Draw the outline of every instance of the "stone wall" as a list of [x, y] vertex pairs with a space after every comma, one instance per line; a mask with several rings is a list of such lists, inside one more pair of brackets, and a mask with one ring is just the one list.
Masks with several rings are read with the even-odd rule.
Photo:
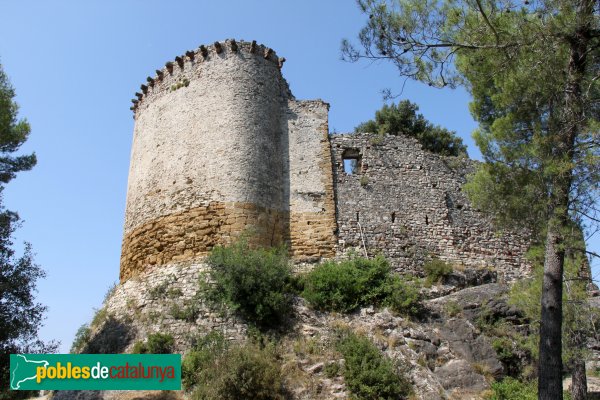
[[[422, 150], [416, 139], [402, 136], [380, 136], [364, 134], [331, 136], [331, 142], [334, 166], [334, 178], [338, 231], [338, 249], [340, 253], [353, 249], [373, 255], [381, 251], [389, 259], [398, 271], [422, 274], [422, 264], [433, 258], [439, 258], [460, 267], [473, 268], [495, 267], [501, 279], [511, 280], [523, 276], [528, 273], [528, 266], [524, 258], [528, 243], [525, 236], [514, 233], [498, 233], [493, 227], [489, 218], [472, 208], [460, 187], [466, 182], [466, 175], [473, 170], [474, 162], [467, 159], [441, 156]], [[344, 171], [344, 157], [360, 157], [360, 168], [352, 175]]]
[[283, 62], [270, 48], [252, 43], [228, 40], [190, 52], [169, 63], [143, 86], [133, 107], [135, 122], [129, 177], [121, 266], [121, 281], [151, 266], [175, 261], [196, 260], [217, 244], [224, 244], [245, 231], [251, 232], [259, 245], [287, 244], [293, 256], [300, 261], [314, 261], [334, 255], [335, 208], [333, 198], [331, 158], [328, 139], [327, 115], [328, 105], [321, 101], [295, 101], [280, 71]]
[[291, 213], [290, 218], [290, 243], [291, 255], [298, 261], [316, 261], [322, 258], [332, 258], [335, 254], [335, 232], [336, 228], [331, 153], [328, 135], [328, 115], [329, 105], [321, 100], [314, 101], [290, 101], [286, 116], [288, 136], [289, 181], [289, 201]]
[[122, 246], [120, 280], [124, 281], [151, 266], [198, 259], [205, 257], [213, 246], [227, 244], [234, 238], [254, 227], [252, 239], [254, 245], [270, 247], [277, 244], [277, 240], [287, 236], [289, 213], [257, 206], [252, 203], [235, 203], [212, 202], [206, 205], [159, 217], [133, 229], [124, 238]]
[[[129, 338], [126, 348], [120, 351], [130, 352], [136, 341], [145, 341], [148, 335], [158, 332], [172, 334], [176, 353], [188, 350], [196, 337], [214, 331], [218, 331], [231, 340], [245, 340], [247, 325], [237, 318], [210, 307], [201, 299], [197, 298], [200, 275], [208, 269], [207, 264], [192, 262], [175, 262], [149, 268], [119, 285], [104, 306], [107, 314], [116, 320], [124, 322], [129, 328]], [[99, 332], [95, 332], [94, 336], [102, 335], [102, 326]]]

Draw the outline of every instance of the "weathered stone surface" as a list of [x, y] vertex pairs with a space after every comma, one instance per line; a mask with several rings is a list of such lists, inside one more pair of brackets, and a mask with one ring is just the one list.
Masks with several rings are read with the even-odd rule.
[[314, 261], [335, 256], [335, 211], [330, 144], [328, 138], [328, 104], [320, 100], [296, 101], [281, 74], [276, 54], [263, 58], [266, 48], [260, 45], [251, 52], [251, 43], [227, 41], [224, 45], [217, 43], [196, 53], [192, 52], [160, 72], [135, 108], [135, 124], [130, 166], [121, 269], [121, 280], [125, 280], [154, 264], [163, 265], [173, 261], [196, 260], [217, 244], [226, 243], [248, 230], [260, 245], [287, 244], [292, 256], [299, 261]]
[[498, 361], [496, 353], [489, 342], [484, 336], [477, 332], [476, 328], [467, 320], [459, 318], [453, 318], [443, 323], [440, 329], [440, 336], [447, 341], [451, 350], [459, 357], [471, 363], [476, 363], [484, 367], [491, 374], [495, 376], [501, 376], [503, 371], [502, 364]]
[[477, 373], [470, 363], [465, 360], [458, 360], [453, 360], [440, 367], [435, 370], [435, 375], [439, 378], [442, 385], [446, 390], [456, 389], [460, 389], [463, 391], [481, 391], [490, 387], [483, 376]]
[[[333, 135], [331, 140], [334, 168], [339, 252], [349, 249], [358, 249], [361, 254], [365, 247], [368, 254], [383, 253], [398, 271], [422, 274], [422, 265], [429, 259], [437, 257], [465, 270], [492, 269], [497, 271], [499, 280], [513, 280], [528, 273], [529, 268], [524, 256], [528, 243], [526, 234], [508, 233], [498, 234], [487, 217], [473, 208], [460, 188], [466, 182], [466, 175], [474, 170], [474, 162], [468, 159], [440, 156], [423, 150], [416, 139], [403, 136], [379, 136], [367, 134]], [[344, 172], [344, 160], [345, 154], [360, 158], [360, 169], [353, 174]], [[462, 279], [489, 281], [491, 277], [476, 275], [469, 277], [470, 272], [464, 271]]]
[[[136, 228], [124, 236], [121, 255], [121, 267], [120, 280], [124, 281], [154, 265], [163, 265], [173, 262], [197, 260], [206, 255], [216, 245], [226, 245], [246, 229], [252, 229], [257, 234], [251, 238], [258, 246], [271, 246], [281, 244], [287, 231], [288, 217], [286, 212], [258, 207], [251, 203], [222, 203], [214, 202], [207, 205], [156, 218]], [[264, 221], [258, 227], [253, 221]]]
[[[280, 71], [279, 59], [273, 52], [265, 59], [266, 47], [228, 40], [189, 53], [159, 72], [134, 108], [135, 124], [130, 167], [120, 279], [125, 280], [150, 266], [198, 259], [216, 244], [227, 243], [244, 231], [253, 232], [257, 243], [268, 245], [286, 244], [297, 262], [313, 262], [358, 249], [372, 255], [383, 251], [398, 272], [422, 274], [422, 263], [436, 256], [464, 270], [449, 277], [447, 283], [457, 286], [489, 282], [497, 278], [490, 270], [497, 270], [499, 280], [512, 280], [527, 273], [529, 268], [522, 255], [528, 244], [523, 234], [509, 233], [497, 235], [490, 221], [471, 206], [460, 188], [475, 165], [468, 159], [440, 156], [424, 151], [415, 139], [402, 136], [346, 135], [328, 136], [328, 104], [320, 100], [299, 101], [294, 98]], [[360, 160], [360, 169], [353, 175], [344, 173], [344, 158], [349, 154]]]

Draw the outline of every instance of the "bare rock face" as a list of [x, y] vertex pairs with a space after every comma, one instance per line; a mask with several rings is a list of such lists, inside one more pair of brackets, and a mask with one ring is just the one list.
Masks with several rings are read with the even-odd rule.
[[469, 392], [480, 392], [490, 387], [489, 386], [484, 377], [474, 369], [471, 363], [463, 359], [455, 359], [436, 369], [435, 375], [439, 380], [442, 386], [447, 390], [458, 389]]
[[491, 375], [499, 377], [503, 375], [503, 368], [497, 357], [496, 353], [485, 336], [481, 335], [471, 323], [470, 321], [460, 318], [452, 318], [441, 325], [440, 330], [440, 336], [447, 342], [452, 352], [467, 362], [476, 364], [490, 373]]

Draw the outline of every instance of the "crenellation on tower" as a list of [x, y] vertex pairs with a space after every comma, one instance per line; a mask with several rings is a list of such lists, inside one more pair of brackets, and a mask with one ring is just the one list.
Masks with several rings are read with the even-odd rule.
[[173, 77], [176, 81], [178, 77], [190, 79], [189, 74], [185, 74], [184, 71], [195, 69], [198, 74], [199, 64], [221, 58], [225, 58], [238, 53], [242, 57], [249, 55], [253, 55], [257, 57], [260, 55], [266, 60], [272, 62], [277, 68], [281, 69], [286, 58], [280, 58], [272, 49], [262, 45], [257, 45], [255, 41], [251, 42], [237, 41], [234, 39], [228, 39], [222, 42], [218, 41], [209, 46], [201, 45], [195, 50], [186, 51], [184, 55], [176, 56], [173, 61], [167, 61], [164, 68], [156, 71], [156, 77], [147, 77], [148, 86], [142, 83], [144, 97], [138, 99], [133, 105], [134, 118], [140, 105], [145, 101], [147, 96], [157, 95], [163, 91], [171, 89], [173, 84], [177, 85], [178, 81], [172, 82]]

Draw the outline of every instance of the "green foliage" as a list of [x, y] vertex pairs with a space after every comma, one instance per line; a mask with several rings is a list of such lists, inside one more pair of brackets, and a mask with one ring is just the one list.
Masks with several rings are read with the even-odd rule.
[[373, 259], [356, 257], [338, 262], [334, 261], [327, 261], [317, 266], [304, 277], [304, 288], [302, 295], [312, 307], [319, 310], [345, 312], [350, 312], [359, 307], [373, 304], [387, 306], [398, 312], [411, 315], [417, 314], [420, 309], [420, 301], [419, 294], [414, 285], [408, 285], [402, 281], [400, 277], [392, 275], [389, 264], [383, 256], [378, 256]]
[[185, 302], [187, 303], [182, 307], [177, 304], [173, 304], [170, 309], [170, 312], [173, 318], [181, 320], [184, 320], [188, 322], [195, 322], [198, 317], [200, 312], [199, 306], [196, 301]]
[[90, 325], [92, 327], [98, 327], [104, 323], [108, 317], [108, 313], [106, 308], [103, 307], [99, 309], [96, 309], [92, 321]]
[[456, 301], [448, 301], [444, 306], [444, 310], [450, 317], [454, 317], [460, 314], [463, 310], [463, 309], [460, 304]]
[[85, 323], [80, 326], [75, 335], [75, 337], [70, 349], [70, 353], [74, 354], [80, 352], [88, 342], [90, 338], [91, 331], [88, 324]]
[[540, 325], [540, 398], [559, 398], [561, 383], [561, 334], [555, 327], [561, 325], [562, 300], [559, 296], [565, 256], [570, 250], [582, 252], [586, 245], [573, 247], [573, 224], [581, 226], [583, 220], [593, 225], [591, 232], [599, 225], [597, 200], [600, 194], [600, 113], [596, 99], [600, 97], [600, 82], [597, 78], [600, 58], [598, 9], [594, 1], [543, 0], [537, 1], [423, 1], [359, 0], [359, 6], [369, 18], [359, 35], [361, 50], [344, 41], [343, 56], [353, 61], [363, 58], [375, 60], [388, 59], [396, 65], [401, 76], [439, 87], [464, 85], [472, 94], [471, 112], [480, 126], [473, 136], [485, 160], [466, 190], [477, 208], [492, 213], [498, 221], [530, 229], [535, 241], [542, 244], [546, 238], [545, 277], [541, 302], [544, 318]]
[[[523, 381], [508, 377], [500, 381], [491, 383], [491, 393], [484, 398], [487, 400], [538, 400], [537, 381]], [[563, 400], [571, 400], [571, 395], [567, 392], [563, 392]]]
[[498, 359], [503, 365], [507, 376], [518, 378], [530, 378], [535, 362], [535, 354], [537, 354], [538, 337], [534, 328], [532, 329], [529, 325], [529, 330], [525, 332], [521, 329], [516, 329], [515, 325], [506, 321], [502, 315], [495, 314], [493, 310], [485, 302], [482, 306], [478, 316], [475, 320], [475, 324], [480, 331], [492, 340], [492, 346], [496, 352]]
[[30, 133], [30, 127], [28, 122], [24, 119], [18, 119], [18, 112], [19, 108], [16, 102], [13, 100], [16, 94], [8, 79], [8, 78], [0, 64], [0, 183], [6, 184], [15, 177], [17, 172], [30, 170], [36, 163], [36, 154], [16, 156], [12, 156], [9, 154], [16, 152], [25, 142], [28, 138]]
[[398, 276], [389, 276], [380, 288], [381, 305], [385, 306], [398, 313], [404, 315], [417, 317], [423, 313], [423, 306], [421, 302], [421, 296], [419, 290], [419, 283], [415, 280], [408, 281]]
[[207, 400], [227, 400], [250, 399], [278, 400], [288, 398], [284, 385], [280, 367], [277, 361], [277, 354], [272, 346], [261, 347], [254, 343], [229, 346], [221, 334], [211, 333], [199, 339], [194, 347], [185, 357], [182, 363], [182, 381], [185, 388], [193, 391], [192, 398]]
[[111, 315], [107, 314], [100, 324], [91, 327], [89, 338], [83, 343], [83, 347], [77, 351], [81, 353], [98, 354], [115, 354], [123, 352], [134, 336], [134, 329], [131, 324], [131, 320], [120, 320]]
[[324, 367], [323, 371], [326, 377], [330, 379], [332, 379], [340, 375], [340, 373], [342, 369], [339, 363], [337, 362], [330, 362]]
[[361, 186], [362, 187], [366, 187], [368, 185], [369, 181], [369, 179], [367, 175], [362, 175], [359, 182]]
[[[564, 271], [565, 279], [563, 283], [563, 335], [562, 346], [563, 360], [568, 366], [575, 360], [588, 358], [590, 354], [584, 345], [586, 338], [597, 334], [595, 327], [600, 319], [600, 312], [587, 302], [586, 281], [579, 278], [582, 264], [587, 262], [574, 254], [570, 254], [565, 259]], [[530, 322], [532, 334], [530, 336], [532, 354], [537, 357], [537, 344], [539, 340], [538, 332], [541, 321], [540, 309], [539, 305], [542, 293], [543, 269], [541, 264], [543, 257], [543, 247], [536, 247], [529, 252], [534, 268], [531, 278], [516, 282], [511, 289], [509, 297], [509, 302], [524, 312]]]
[[173, 336], [169, 334], [155, 333], [149, 335], [145, 343], [139, 341], [135, 343], [131, 353], [138, 354], [171, 354], [173, 350], [174, 340]]
[[[14, 178], [18, 172], [29, 170], [36, 164], [36, 154], [13, 156], [29, 137], [30, 127], [25, 119], [18, 119], [18, 105], [14, 100], [15, 92], [0, 64], [0, 280], [1, 284], [0, 297], [0, 381], [9, 382], [9, 354], [14, 353], [47, 353], [56, 351], [57, 344], [53, 343], [45, 344], [36, 337], [41, 326], [46, 307], [35, 302], [34, 295], [36, 291], [37, 281], [45, 276], [44, 271], [34, 262], [31, 247], [26, 242], [22, 256], [17, 256], [13, 247], [12, 236], [19, 223], [19, 215], [4, 208], [1, 195], [5, 184]], [[10, 392], [5, 389], [7, 385], [0, 387], [0, 399], [17, 398], [31, 395], [30, 392]]]
[[118, 284], [117, 282], [113, 282], [108, 288], [104, 296], [103, 303], [104, 304], [110, 299], [115, 292], [117, 288]]
[[189, 79], [185, 78], [184, 79], [179, 81], [175, 84], [173, 84], [170, 88], [171, 91], [175, 91], [179, 89], [184, 87], [188, 87], [190, 82]]
[[220, 332], [212, 331], [206, 335], [196, 338], [193, 347], [182, 360], [182, 383], [184, 388], [189, 390], [196, 385], [201, 383], [207, 370], [212, 362], [226, 351], [227, 347], [227, 343], [225, 338]]
[[143, 341], [138, 341], [136, 342], [135, 342], [133, 347], [132, 350], [132, 354], [145, 354], [149, 353], [145, 344]]
[[241, 314], [247, 320], [262, 327], [270, 327], [278, 324], [292, 312], [290, 291], [291, 281], [291, 270], [286, 249], [282, 248], [260, 249], [250, 249], [247, 240], [243, 239], [232, 245], [227, 247], [216, 246], [212, 251], [208, 259], [210, 266], [209, 278], [214, 283], [202, 286], [203, 290], [213, 302], [224, 303]]
[[537, 400], [538, 396], [536, 386], [536, 382], [523, 382], [509, 377], [504, 379], [501, 381], [492, 383], [492, 393], [486, 400]]
[[343, 369], [343, 374], [347, 387], [352, 394], [352, 398], [359, 399], [406, 399], [411, 392], [411, 386], [408, 380], [391, 361], [382, 354], [368, 338], [349, 332], [343, 332], [341, 337], [337, 344], [337, 349], [343, 355], [345, 362]]
[[497, 226], [506, 229], [527, 228], [531, 235], [533, 240], [540, 242], [543, 238], [544, 226], [547, 219], [547, 208], [544, 203], [544, 191], [535, 177], [535, 173], [529, 170], [521, 168], [511, 168], [505, 165], [481, 164], [475, 173], [470, 176], [463, 189], [475, 207], [484, 210], [493, 215]]
[[444, 278], [450, 275], [453, 271], [452, 266], [445, 262], [439, 259], [434, 259], [424, 264], [424, 269], [426, 276], [426, 283], [431, 284], [440, 283]]
[[533, 365], [529, 364], [525, 365], [527, 360], [531, 361], [531, 356], [537, 349], [537, 342], [533, 340], [529, 336], [525, 337], [516, 333], [512, 330], [507, 330], [504, 336], [495, 337], [492, 341], [492, 346], [496, 353], [498, 359], [504, 367], [506, 375], [512, 377], [528, 377], [531, 372]]
[[381, 110], [376, 111], [375, 120], [370, 120], [359, 125], [355, 128], [355, 132], [370, 133], [382, 135], [387, 133], [393, 135], [404, 135], [415, 137], [422, 145], [425, 149], [438, 154], [455, 156], [462, 155], [466, 155], [466, 146], [462, 144], [462, 139], [456, 135], [456, 133], [435, 125], [425, 119], [423, 115], [417, 113], [418, 109], [417, 105], [407, 100], [403, 100], [396, 105], [393, 103], [390, 105], [384, 105]]

